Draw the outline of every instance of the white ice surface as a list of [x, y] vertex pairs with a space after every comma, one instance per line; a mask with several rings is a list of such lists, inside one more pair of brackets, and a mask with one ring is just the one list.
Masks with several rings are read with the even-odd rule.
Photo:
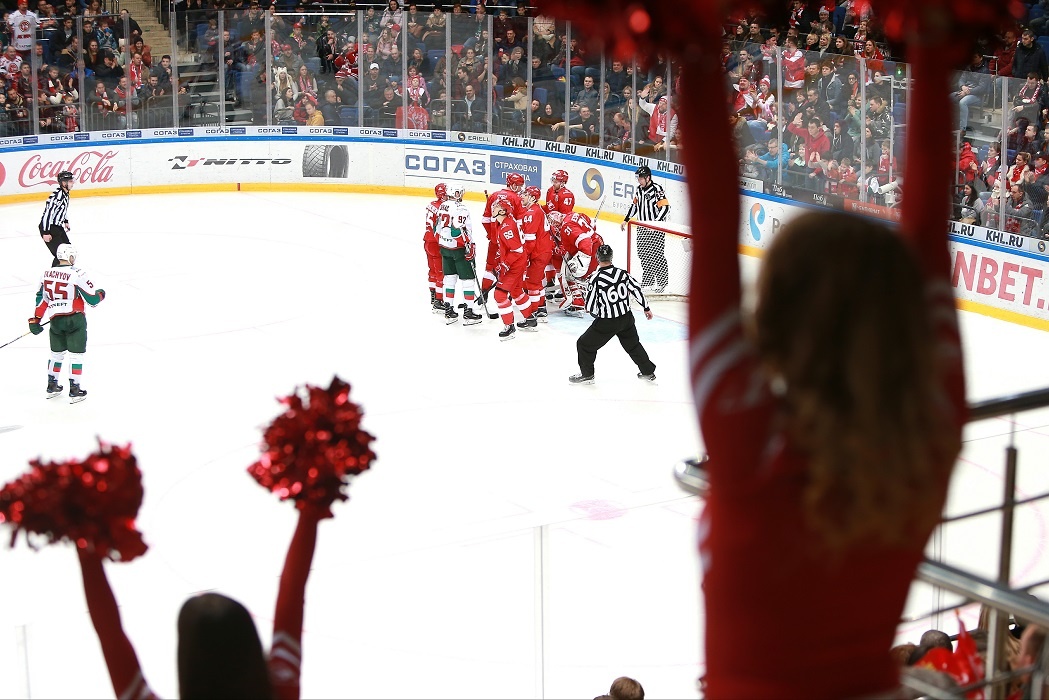
[[[360, 195], [240, 193], [74, 199], [70, 214], [81, 263], [108, 292], [105, 302], [88, 313], [90, 337], [83, 384], [91, 396], [81, 404], [45, 400], [47, 335], [24, 338], [0, 351], [0, 483], [23, 473], [29, 459], [83, 457], [96, 439], [134, 443], [147, 493], [138, 522], [151, 550], [132, 564], [107, 566], [125, 623], [151, 686], [164, 697], [176, 697], [175, 620], [183, 599], [197, 591], [219, 590], [247, 604], [268, 644], [277, 580], [294, 519], [294, 510], [257, 486], [244, 471], [257, 456], [261, 428], [281, 410], [275, 399], [303, 383], [326, 384], [336, 373], [351, 383], [379, 458], [373, 469], [355, 481], [333, 520], [323, 522], [306, 600], [303, 697], [595, 697], [619, 674], [640, 679], [650, 697], [693, 697], [701, 668], [701, 609], [694, 532], [699, 503], [678, 490], [669, 474], [672, 462], [701, 448], [687, 385], [684, 304], [658, 301], [655, 321], [638, 320], [642, 339], [658, 367], [656, 386], [637, 381], [636, 369], [614, 341], [598, 355], [596, 385], [573, 388], [565, 379], [576, 371], [574, 341], [588, 322], [554, 315], [540, 331], [500, 344], [498, 321], [449, 328], [429, 310], [421, 227], [424, 200]], [[23, 541], [0, 554], [0, 697], [107, 697], [113, 692], [88, 618], [73, 550], [65, 544], [31, 552]], [[1049, 334], [963, 313], [972, 398], [982, 398], [1049, 385]], [[0, 251], [0, 344], [24, 332], [39, 276], [50, 260], [35, 230], [41, 204], [3, 206]], [[982, 429], [976, 463], [956, 480], [956, 500], [967, 502], [1001, 487], [1000, 428]], [[1017, 559], [1016, 571], [1044, 572], [1047, 562], [1038, 543]], [[1017, 527], [1022, 538], [1045, 540], [1044, 518], [1038, 509]], [[603, 235], [617, 246], [618, 227], [601, 223]], [[1044, 488], [1044, 474], [1024, 485]]]

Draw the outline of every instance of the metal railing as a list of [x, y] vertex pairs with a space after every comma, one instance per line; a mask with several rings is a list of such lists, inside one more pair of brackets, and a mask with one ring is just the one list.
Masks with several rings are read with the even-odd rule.
[[[964, 697], [964, 693], [983, 689], [989, 698], [1006, 698], [1009, 684], [1030, 673], [1031, 694], [1024, 697], [1041, 698], [1049, 662], [1049, 645], [1043, 646], [1041, 660], [1030, 667], [1016, 668], [1006, 661], [1006, 641], [1010, 619], [1017, 619], [1049, 628], [1049, 604], [1032, 596], [1028, 591], [1049, 585], [1049, 580], [1041, 580], [1016, 586], [1013, 581], [1014, 528], [1017, 508], [1049, 499], [1049, 491], [1017, 497], [1017, 471], [1019, 451], [1016, 444], [1016, 414], [1049, 407], [1049, 388], [971, 403], [969, 407], [969, 424], [1003, 417], [1010, 423], [1002, 477], [1003, 491], [1001, 503], [944, 517], [930, 541], [934, 543], [945, 526], [999, 513], [1001, 525], [996, 539], [999, 547], [996, 564], [997, 574], [994, 579], [971, 572], [929, 555], [919, 567], [914, 581], [931, 587], [932, 599], [940, 602], [931, 610], [907, 617], [903, 622], [911, 623], [938, 619], [948, 612], [981, 606], [988, 612], [987, 629], [986, 677], [979, 682], [961, 689], [961, 694], [946, 693], [917, 680], [913, 682], [905, 677], [904, 684], [927, 697], [948, 698]], [[707, 469], [708, 455], [683, 460], [674, 466], [674, 476], [681, 489], [704, 498], [710, 491]]]

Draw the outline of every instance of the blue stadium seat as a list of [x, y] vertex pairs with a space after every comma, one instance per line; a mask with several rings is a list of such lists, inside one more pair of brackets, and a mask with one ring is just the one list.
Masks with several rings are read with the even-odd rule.
[[545, 106], [547, 104], [548, 92], [546, 88], [536, 87], [533, 91], [533, 99], [539, 100], [540, 104]]
[[1044, 16], [1045, 12], [1044, 8], [1040, 6], [1036, 5], [1029, 8], [1028, 18], [1028, 22], [1034, 19], [1040, 18]]
[[986, 204], [989, 200], [991, 195], [991, 191], [980, 192], [979, 195], [980, 199]]
[[552, 74], [556, 78], [560, 79], [565, 77], [565, 71], [563, 67], [557, 66], [550, 66]]
[[1032, 214], [1034, 219], [1040, 226], [1043, 218], [1044, 210], [1033, 209]]
[[358, 125], [358, 109], [355, 107], [350, 107], [344, 106], [340, 108], [339, 113], [341, 123], [345, 126], [354, 126]]
[[437, 50], [431, 50], [427, 51], [427, 55], [431, 64], [431, 69], [436, 68], [437, 63], [440, 58], [445, 55], [445, 51], [439, 49]]
[[1049, 36], [1038, 36], [1037, 39], [1037, 43], [1042, 47], [1043, 51], [1045, 51], [1048, 56], [1049, 54]]
[[979, 162], [982, 163], [986, 160], [988, 151], [988, 145], [985, 144], [978, 149], [977, 156]]
[[497, 99], [504, 99], [504, 86], [501, 84], [495, 84], [495, 91]]

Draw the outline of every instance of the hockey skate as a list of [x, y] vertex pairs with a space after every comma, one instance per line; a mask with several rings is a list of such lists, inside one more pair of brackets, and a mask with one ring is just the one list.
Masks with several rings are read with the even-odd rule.
[[498, 333], [499, 338], [501, 341], [512, 340], [516, 335], [516, 327], [512, 324], [510, 325], [506, 325], [503, 330]]
[[585, 376], [581, 373], [570, 376], [568, 381], [572, 384], [577, 385], [590, 384], [594, 384], [594, 375], [589, 375]]
[[445, 313], [447, 309], [447, 305], [444, 301], [439, 299], [435, 299], [432, 304], [432, 312], [436, 314], [441, 313], [441, 314]]
[[538, 308], [534, 314], [534, 318], [543, 323], [548, 323], [548, 311], [545, 305]]
[[463, 314], [463, 325], [467, 326], [477, 324], [481, 322], [483, 317], [470, 308], [467, 308]]
[[76, 381], [70, 380], [70, 387], [69, 391], [70, 403], [77, 403], [86, 399], [87, 393], [86, 391], [81, 389]]
[[459, 315], [455, 309], [449, 304], [446, 308], [444, 315], [446, 325], [449, 325], [457, 323], [459, 319]]
[[525, 331], [536, 332], [538, 329], [538, 323], [535, 317], [530, 317], [516, 324], [517, 328]]
[[638, 372], [637, 377], [640, 379], [652, 383], [656, 381], [656, 376], [654, 373], [648, 374]]
[[582, 318], [584, 314], [584, 310], [583, 307], [576, 306], [574, 305], [570, 305], [564, 309], [564, 313], [568, 316], [574, 318]]
[[58, 384], [57, 379], [49, 375], [47, 387], [47, 399], [52, 399], [62, 394], [64, 387]]

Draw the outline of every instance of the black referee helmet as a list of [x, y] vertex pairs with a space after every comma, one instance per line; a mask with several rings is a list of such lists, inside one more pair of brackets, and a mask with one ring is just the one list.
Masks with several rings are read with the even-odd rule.
[[74, 180], [74, 174], [69, 171], [61, 171], [57, 176], [57, 181], [60, 183], [66, 181], [70, 181]]
[[612, 261], [613, 257], [613, 250], [610, 245], [604, 244], [597, 249], [597, 258], [599, 263], [607, 263]]
[[643, 177], [651, 179], [652, 177], [652, 172], [648, 166], [640, 166], [635, 172], [635, 176], [639, 178]]

